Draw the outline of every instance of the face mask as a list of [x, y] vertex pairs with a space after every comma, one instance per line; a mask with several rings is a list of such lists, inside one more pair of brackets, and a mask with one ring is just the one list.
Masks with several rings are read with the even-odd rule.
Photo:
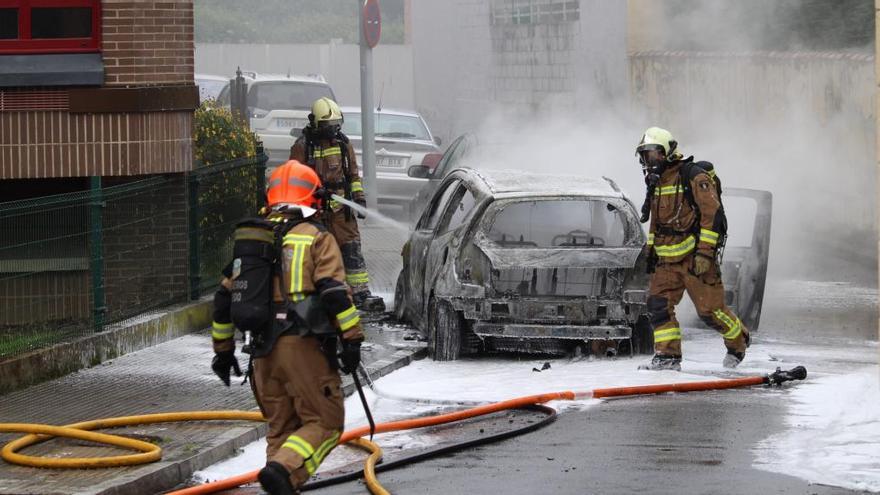
[[332, 139], [336, 137], [338, 130], [338, 126], [334, 125], [328, 125], [320, 126], [320, 124], [317, 128], [317, 134], [318, 138], [323, 139]]

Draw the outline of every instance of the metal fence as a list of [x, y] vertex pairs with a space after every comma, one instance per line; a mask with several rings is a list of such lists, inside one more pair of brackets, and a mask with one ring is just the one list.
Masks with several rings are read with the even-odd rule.
[[120, 323], [172, 304], [200, 297], [217, 286], [221, 269], [231, 255], [230, 236], [238, 219], [255, 214], [262, 201], [266, 156], [262, 155], [199, 168], [188, 175], [169, 175], [117, 184], [92, 177], [90, 190], [0, 204], [0, 359], [103, 330], [107, 325]]

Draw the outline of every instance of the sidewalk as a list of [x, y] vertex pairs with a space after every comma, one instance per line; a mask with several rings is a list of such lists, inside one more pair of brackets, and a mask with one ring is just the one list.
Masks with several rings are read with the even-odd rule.
[[[202, 331], [172, 340], [57, 379], [4, 395], [0, 401], [0, 422], [19, 422], [61, 425], [93, 419], [164, 412], [206, 410], [257, 409], [249, 386], [240, 386], [237, 379], [229, 389], [210, 370], [212, 354], [209, 331]], [[191, 473], [232, 455], [235, 450], [264, 434], [264, 425], [244, 422], [216, 422], [162, 424], [115, 429], [107, 431], [157, 443], [164, 449], [162, 461], [142, 466], [87, 470], [53, 470], [19, 467], [0, 462], [0, 494], [151, 494], [172, 488], [187, 479]], [[424, 355], [424, 344], [402, 338], [409, 330], [382, 325], [379, 321], [367, 324], [368, 343], [363, 350], [364, 363], [373, 377], [382, 376]], [[391, 297], [400, 265], [400, 247], [406, 235], [367, 225], [362, 229], [364, 248], [374, 292]], [[25, 454], [58, 457], [85, 457], [127, 454], [131, 452], [74, 440], [54, 439], [25, 450]], [[3, 445], [21, 435], [0, 434]], [[343, 381], [347, 395], [354, 391], [349, 377]], [[238, 354], [243, 366], [245, 356]]]

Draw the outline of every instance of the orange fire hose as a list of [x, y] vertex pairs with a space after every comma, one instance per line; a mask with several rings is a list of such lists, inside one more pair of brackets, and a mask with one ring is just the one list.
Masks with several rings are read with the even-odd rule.
[[[717, 390], [765, 384], [778, 385], [786, 381], [805, 379], [807, 370], [800, 366], [788, 371], [778, 370], [770, 375], [696, 382], [626, 387], [603, 388], [577, 392], [567, 391], [526, 396], [445, 414], [377, 424], [375, 432], [380, 433], [440, 425], [515, 408], [557, 400], [575, 400], [657, 394], [672, 392], [683, 392]], [[222, 480], [172, 492], [166, 495], [198, 495], [212, 493], [237, 487], [243, 484], [255, 482], [258, 471], [253, 471]], [[339, 441], [341, 444], [370, 433], [369, 426], [363, 426], [343, 433]]]

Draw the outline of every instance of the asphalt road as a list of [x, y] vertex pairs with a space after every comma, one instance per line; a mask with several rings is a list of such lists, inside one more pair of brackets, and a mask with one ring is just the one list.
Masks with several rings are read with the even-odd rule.
[[[788, 389], [759, 388], [611, 400], [585, 410], [565, 411], [554, 424], [533, 433], [379, 474], [380, 483], [392, 493], [559, 494], [624, 494], [641, 492], [655, 494], [847, 494], [860, 492], [809, 483], [802, 479], [753, 468], [757, 444], [785, 427]], [[877, 363], [869, 357], [852, 358], [846, 350], [866, 338], [875, 341], [877, 316], [876, 289], [862, 289], [842, 284], [787, 282], [769, 286], [767, 302], [771, 302], [759, 340], [773, 340], [776, 350], [813, 370], [834, 374]], [[351, 483], [311, 492], [321, 494], [364, 494], [362, 483]], [[811, 354], [811, 348], [829, 352]]]
[[[858, 493], [843, 489], [809, 484], [801, 479], [753, 469], [751, 449], [757, 442], [774, 433], [781, 426], [784, 404], [780, 397], [786, 390], [758, 389], [614, 400], [586, 410], [561, 414], [556, 422], [538, 431], [495, 444], [480, 447], [379, 474], [381, 484], [392, 493], [565, 494], [622, 494], [642, 492], [656, 494], [833, 494]], [[364, 494], [363, 484], [353, 482], [312, 492], [318, 494]]]

